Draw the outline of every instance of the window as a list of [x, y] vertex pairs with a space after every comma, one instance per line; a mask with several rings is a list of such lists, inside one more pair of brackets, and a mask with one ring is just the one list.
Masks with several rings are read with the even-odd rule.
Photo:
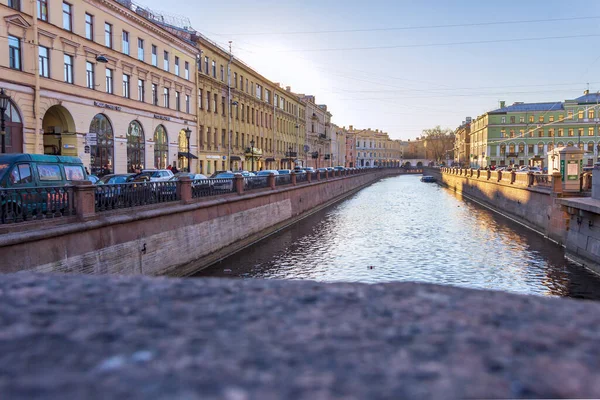
[[37, 164], [37, 170], [40, 181], [58, 181], [62, 180], [62, 176], [59, 165], [53, 164]]
[[538, 153], [539, 155], [543, 155], [544, 153], [544, 144], [542, 143], [538, 143]]
[[501, 134], [501, 138], [505, 138], [506, 136], [506, 130], [502, 129], [500, 132]]
[[538, 122], [543, 123], [544, 121], [544, 116], [542, 115], [540, 115], [538, 119]]
[[584, 119], [584, 112], [583, 110], [579, 110], [578, 113], [578, 119], [580, 120]]
[[519, 121], [520, 123], [524, 123], [525, 121], [525, 119], [522, 115], [520, 118], [519, 116]]
[[542, 128], [541, 127], [538, 131], [538, 137], [544, 137], [544, 129]]
[[32, 176], [31, 171], [30, 164], [21, 164], [14, 167], [11, 173], [10, 177], [10, 181], [12, 185], [28, 184], [32, 182]]
[[176, 91], [175, 92], [175, 102], [176, 110], [178, 111], [182, 110], [180, 108], [180, 92]]
[[130, 52], [129, 45], [129, 33], [125, 31], [123, 31], [122, 34], [122, 52], [125, 54], [129, 55], [129, 50]]
[[152, 45], [152, 59], [151, 61], [153, 66], [157, 66], [157, 47], [156, 45]]
[[206, 55], [204, 59], [205, 65], [205, 74], [208, 75], [209, 73], [209, 59]]
[[190, 96], [186, 94], [185, 97], [185, 112], [189, 114], [190, 112]]
[[87, 61], [86, 64], [86, 84], [87, 88], [94, 89], [95, 89], [95, 84], [94, 69], [95, 65], [91, 62]]
[[112, 48], [113, 46], [112, 35], [112, 25], [108, 23], [105, 23], [105, 46], [109, 48]]
[[63, 2], [63, 29], [67, 30], [68, 31], [72, 31], [72, 7], [69, 3]]
[[221, 104], [222, 115], [224, 116], [226, 115], [225, 98], [226, 97], [222, 97]]
[[532, 123], [534, 122], [534, 116], [532, 115], [530, 116], [529, 117], [529, 122]]
[[213, 110], [216, 115], [218, 112], [217, 104], [218, 100], [218, 96], [215, 92], [213, 99]]
[[126, 74], [123, 74], [123, 97], [128, 98], [130, 98], [130, 76]]
[[21, 7], [20, 2], [20, 0], [8, 0], [8, 5], [9, 7], [14, 9], [20, 11]]
[[94, 21], [93, 16], [87, 13], [85, 15], [85, 35], [86, 39], [91, 40], [93, 40], [94, 36]]
[[242, 75], [240, 75], [240, 88], [243, 92], [244, 84], [244, 79]]
[[157, 84], [152, 83], [152, 103], [157, 106], [158, 104]]
[[110, 94], [114, 93], [113, 92], [113, 70], [108, 68], [106, 68], [106, 92]]
[[555, 118], [554, 120], [554, 115], [550, 115], [549, 118], [549, 122], [554, 122]]
[[588, 136], [594, 136], [594, 127], [589, 127], [588, 130]]
[[578, 131], [578, 135], [579, 137], [583, 136], [584, 132], [584, 129], [583, 128], [579, 128]]
[[216, 63], [213, 59], [211, 66], [212, 64], [212, 74], [215, 79], [216, 77]]
[[20, 38], [12, 36], [8, 36], [9, 48], [9, 65], [11, 69], [21, 70], [21, 53]]
[[138, 52], [137, 56], [138, 60], [143, 61], [144, 61], [144, 40], [139, 38], [138, 39]]
[[533, 154], [534, 152], [534, 146], [535, 145], [531, 144], [526, 145], [528, 146], [528, 154]]
[[84, 180], [84, 172], [82, 167], [80, 166], [70, 165], [65, 165], [63, 166], [65, 173], [67, 182], [68, 181], [79, 181]]
[[567, 114], [567, 119], [573, 119], [573, 111], [568, 111]]
[[166, 88], [166, 86], [163, 90], [163, 103], [164, 107], [169, 108], [170, 104], [169, 100], [170, 100], [169, 92], [169, 88]]
[[520, 153], [524, 153], [524, 143], [522, 143], [518, 145], [518, 152]]
[[[514, 138], [515, 136], [515, 130], [511, 129], [509, 132], [511, 138]], [[522, 131], [521, 132], [522, 134]]]
[[186, 80], [188, 80], [190, 79], [189, 70], [189, 62], [186, 61], [184, 64], [184, 76]]
[[48, 48], [43, 46], [39, 46], [39, 72], [40, 76], [45, 77], [49, 77], [49, 50]]
[[237, 72], [234, 72], [234, 86], [237, 90], [238, 87], [237, 74]]
[[73, 57], [69, 55], [65, 54], [64, 57], [64, 81], [67, 83], [73, 84]]
[[510, 119], [510, 123], [513, 124], [515, 123], [515, 116], [511, 116]]
[[175, 72], [174, 70], [175, 75], [179, 76], [180, 72], [179, 65], [179, 57], [175, 56], [174, 60], [175, 68]]
[[258, 99], [262, 99], [262, 87], [258, 84], [256, 84], [256, 96]]
[[198, 105], [199, 109], [203, 109], [203, 103], [204, 99], [203, 90], [201, 89], [199, 89], [198, 98]]
[[48, 9], [47, 0], [37, 0], [37, 14], [39, 19], [43, 21], [48, 21]]
[[503, 116], [501, 118], [501, 123], [504, 124], [506, 123], [506, 118], [507, 117]]
[[593, 109], [589, 109], [588, 112], [588, 119], [594, 119], [595, 114]]
[[558, 136], [560, 137], [564, 136], [564, 129], [560, 128], [558, 130]]
[[570, 137], [574, 136], [574, 129], [570, 128], [569, 130], [568, 128], [568, 136], [572, 136]]
[[164, 51], [163, 62], [163, 68], [165, 71], [169, 71], [169, 53], [168, 51]]
[[554, 129], [552, 128], [551, 127], [548, 131], [548, 136], [550, 137], [554, 137]]
[[146, 101], [145, 100], [145, 84], [144, 80], [138, 79], [138, 100], [142, 102]]
[[220, 78], [223, 83], [224, 81], [224, 66], [222, 65], [220, 65]]
[[207, 91], [206, 104], [207, 111], [210, 112], [211, 110], [211, 92]]

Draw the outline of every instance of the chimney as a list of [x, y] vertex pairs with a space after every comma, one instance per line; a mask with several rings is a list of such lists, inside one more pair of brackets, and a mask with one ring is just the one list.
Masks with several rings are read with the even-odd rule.
[[505, 101], [500, 101], [500, 108], [505, 108], [505, 103], [506, 105]]
[[291, 92], [291, 86], [286, 86], [286, 88], [285, 88], [287, 92]]

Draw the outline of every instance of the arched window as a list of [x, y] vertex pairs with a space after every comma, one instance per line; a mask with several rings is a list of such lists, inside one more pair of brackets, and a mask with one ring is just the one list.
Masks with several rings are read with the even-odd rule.
[[564, 147], [564, 143], [562, 142], [558, 142], [557, 145], [557, 147]]
[[514, 154], [515, 152], [515, 145], [514, 143], [510, 143], [509, 146], [509, 152], [510, 154]]
[[520, 143], [518, 146], [518, 152], [520, 153], [524, 153], [525, 151], [525, 145], [524, 143]]
[[544, 154], [544, 145], [541, 141], [540, 144], [539, 142], [537, 146], [538, 148], [538, 152], [537, 154], [541, 156]]
[[96, 134], [96, 145], [90, 145], [91, 161], [91, 173], [99, 176], [114, 173], [114, 165], [113, 161], [114, 147], [114, 142], [113, 129], [111, 124], [107, 117], [103, 114], [97, 114], [91, 121], [89, 132]]
[[500, 154], [503, 155], [506, 153], [506, 146], [505, 144], [501, 144], [500, 147]]
[[179, 170], [184, 171], [188, 171], [188, 160], [187, 156], [188, 148], [188, 140], [184, 129], [179, 132], [178, 143], [178, 151], [179, 155], [178, 160], [178, 166]]
[[554, 150], [554, 144], [552, 143], [548, 143], [547, 147], [548, 153], [549, 153]]
[[21, 117], [15, 105], [12, 101], [9, 101], [8, 106], [4, 113], [5, 123], [5, 147], [7, 153], [19, 153], [23, 151], [23, 126]]
[[572, 146], [575, 144], [573, 142], [569, 141], [567, 144], [567, 146]]
[[594, 153], [594, 142], [588, 142], [587, 147], [587, 151], [591, 153]]
[[167, 167], [168, 161], [168, 137], [167, 132], [163, 125], [158, 125], [155, 130], [154, 135], [154, 167], [158, 169], [163, 169]]
[[137, 170], [141, 171], [145, 166], [145, 141], [142, 127], [138, 121], [132, 121], [129, 125], [127, 133], [127, 166], [128, 172], [132, 173]]

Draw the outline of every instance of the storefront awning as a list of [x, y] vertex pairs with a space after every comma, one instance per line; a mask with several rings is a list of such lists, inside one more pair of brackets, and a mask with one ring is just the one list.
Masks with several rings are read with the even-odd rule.
[[178, 155], [178, 157], [194, 159], [198, 159], [198, 157], [191, 153], [185, 152], [179, 152]]
[[231, 156], [231, 161], [241, 161], [241, 157], [237, 156]]
[[266, 158], [265, 161], [268, 162], [274, 162], [275, 160], [274, 158], [270, 157], [268, 158]]

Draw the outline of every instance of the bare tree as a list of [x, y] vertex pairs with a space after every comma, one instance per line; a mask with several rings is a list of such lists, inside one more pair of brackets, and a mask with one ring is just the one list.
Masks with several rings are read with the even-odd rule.
[[437, 162], [443, 160], [447, 152], [453, 149], [454, 145], [454, 138], [455, 138], [453, 130], [447, 128], [443, 130], [439, 125], [431, 129], [426, 129], [422, 131], [427, 157], [436, 161]]

